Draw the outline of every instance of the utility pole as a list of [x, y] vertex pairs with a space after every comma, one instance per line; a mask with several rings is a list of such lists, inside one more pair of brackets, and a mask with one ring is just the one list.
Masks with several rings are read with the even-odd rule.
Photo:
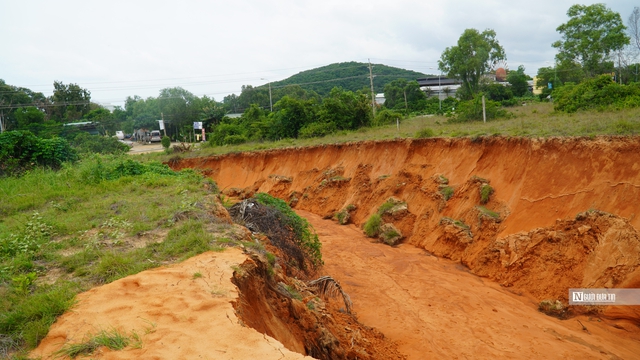
[[371, 64], [370, 59], [368, 59], [369, 61], [370, 81], [371, 90], [372, 100], [372, 112], [374, 119], [376, 114], [375, 107], [375, 97], [373, 81], [372, 69], [372, 65]]

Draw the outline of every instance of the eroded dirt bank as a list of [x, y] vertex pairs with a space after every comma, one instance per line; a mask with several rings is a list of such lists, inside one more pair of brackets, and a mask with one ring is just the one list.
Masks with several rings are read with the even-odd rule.
[[[635, 359], [640, 351], [640, 334], [614, 327], [593, 317], [582, 316], [562, 321], [538, 312], [536, 302], [529, 298], [515, 295], [505, 288], [485, 279], [472, 275], [460, 264], [433, 256], [426, 252], [410, 245], [401, 245], [395, 248], [379, 243], [372, 243], [354, 225], [340, 226], [309, 212], [297, 211], [314, 226], [322, 242], [325, 261], [324, 271], [331, 274], [339, 280], [354, 302], [354, 310], [360, 321], [383, 332], [385, 336], [399, 344], [399, 350], [411, 359], [447, 358], [476, 359]], [[578, 320], [589, 330], [584, 332]]]
[[[405, 205], [397, 211], [383, 212], [383, 222], [392, 224], [404, 237], [404, 242], [420, 247], [438, 256], [461, 262], [475, 273], [494, 280], [514, 291], [531, 295], [538, 301], [549, 299], [567, 302], [568, 287], [636, 287], [640, 285], [640, 219], [636, 214], [640, 208], [640, 137], [605, 137], [593, 139], [533, 139], [488, 137], [476, 139], [433, 139], [372, 142], [278, 150], [171, 161], [172, 168], [198, 168], [214, 179], [226, 195], [246, 197], [257, 191], [267, 192], [289, 201], [293, 207], [330, 218], [340, 211], [348, 209], [350, 221], [359, 227], [391, 197]], [[640, 313], [636, 307], [609, 308], [596, 310], [616, 319], [627, 319], [638, 325]], [[481, 196], [483, 187], [490, 194], [484, 202]]]

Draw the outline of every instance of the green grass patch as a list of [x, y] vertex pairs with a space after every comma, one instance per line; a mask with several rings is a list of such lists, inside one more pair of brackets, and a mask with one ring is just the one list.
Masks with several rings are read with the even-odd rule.
[[137, 334], [133, 333], [131, 337], [115, 329], [107, 330], [103, 330], [86, 341], [81, 343], [66, 345], [53, 354], [59, 356], [66, 356], [74, 359], [79, 356], [85, 356], [93, 354], [98, 349], [103, 346], [115, 351], [125, 349], [133, 340], [140, 343], [140, 339]]
[[440, 192], [442, 195], [445, 201], [448, 201], [454, 194], [454, 189], [450, 186], [445, 186], [440, 188]]
[[368, 237], [375, 237], [379, 234], [381, 225], [382, 225], [382, 219], [380, 214], [376, 213], [369, 218], [365, 224], [364, 223], [363, 229], [365, 233]]
[[481, 216], [482, 215], [487, 216], [494, 219], [500, 219], [500, 214], [497, 212], [490, 210], [483, 206], [478, 206], [475, 208], [477, 208]]
[[493, 194], [494, 190], [491, 186], [485, 183], [481, 185], [480, 190], [480, 202], [481, 204], [485, 204], [490, 200], [490, 196]]
[[[210, 215], [217, 186], [194, 171], [176, 172], [157, 162], [141, 163], [128, 156], [106, 156], [90, 155], [75, 164], [64, 163], [59, 171], [36, 168], [18, 177], [3, 178], [0, 185], [0, 289], [0, 354], [21, 353], [37, 346], [57, 317], [70, 307], [77, 293], [149, 268], [181, 260], [208, 250], [222, 249], [207, 229], [215, 219]], [[63, 277], [45, 282], [37, 281], [53, 269], [62, 271]], [[167, 238], [159, 242], [146, 233], [151, 232], [167, 232]], [[150, 239], [146, 246], [132, 245], [139, 239]]]

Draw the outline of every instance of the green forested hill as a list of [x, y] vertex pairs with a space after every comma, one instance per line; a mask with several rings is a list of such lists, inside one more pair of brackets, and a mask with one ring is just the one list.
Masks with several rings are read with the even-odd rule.
[[[290, 85], [299, 85], [305, 90], [311, 90], [316, 92], [323, 97], [328, 95], [332, 88], [338, 86], [346, 90], [355, 91], [365, 88], [370, 90], [369, 68], [367, 63], [351, 62], [346, 62], [342, 63], [336, 63], [321, 67], [301, 72], [286, 79], [272, 82], [272, 88], [281, 88]], [[374, 85], [374, 89], [377, 94], [383, 92], [384, 85], [394, 80], [402, 78], [410, 81], [427, 75], [417, 72], [379, 64], [373, 64]]]

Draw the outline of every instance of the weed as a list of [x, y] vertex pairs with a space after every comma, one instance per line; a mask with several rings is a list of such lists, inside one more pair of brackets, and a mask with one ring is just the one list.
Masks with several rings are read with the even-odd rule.
[[440, 192], [442, 195], [445, 201], [448, 201], [454, 194], [454, 190], [452, 187], [448, 186], [445, 186], [440, 188]]
[[420, 130], [415, 134], [415, 138], [427, 138], [434, 137], [435, 135], [434, 131], [430, 128], [425, 128]]
[[297, 290], [296, 288], [290, 285], [286, 285], [285, 283], [284, 288], [290, 296], [292, 298], [301, 301], [303, 299], [301, 295]]
[[493, 194], [494, 190], [491, 186], [485, 183], [481, 185], [480, 190], [480, 203], [482, 204], [486, 204], [489, 200], [491, 195]]
[[479, 216], [486, 216], [490, 217], [494, 219], [500, 219], [500, 214], [497, 212], [490, 210], [483, 206], [476, 206], [479, 212]]
[[368, 237], [376, 237], [379, 233], [382, 222], [381, 216], [377, 213], [371, 216], [364, 225], [363, 229], [365, 233]]
[[548, 299], [540, 302], [538, 309], [539, 311], [544, 313], [547, 315], [555, 317], [562, 319], [566, 316], [567, 310], [562, 303], [558, 300], [553, 301]]
[[196, 272], [192, 275], [192, 279], [195, 279], [193, 280], [200, 278], [202, 278], [203, 277], [202, 273], [198, 272]]
[[99, 347], [104, 346], [112, 350], [121, 350], [128, 346], [131, 340], [127, 335], [122, 333], [115, 329], [108, 331], [104, 330], [84, 342], [76, 344], [69, 344], [54, 353], [54, 355], [61, 356], [66, 356], [73, 359], [82, 355], [89, 355], [96, 351]]

